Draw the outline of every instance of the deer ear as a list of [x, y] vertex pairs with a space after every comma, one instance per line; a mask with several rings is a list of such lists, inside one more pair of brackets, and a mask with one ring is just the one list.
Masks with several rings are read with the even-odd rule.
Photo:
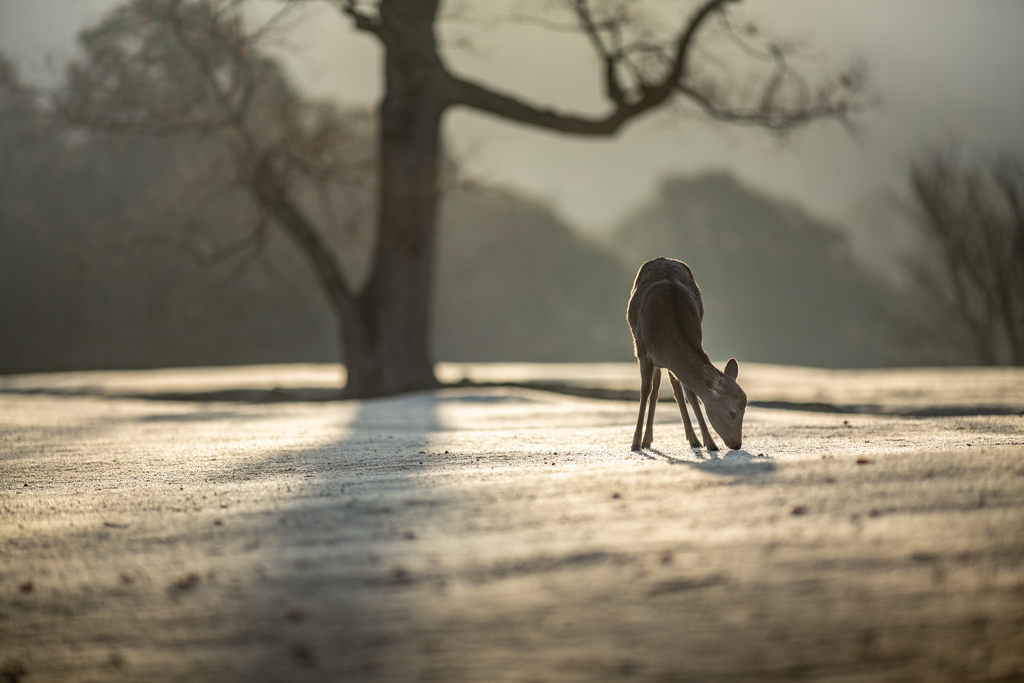
[[735, 381], [738, 376], [738, 365], [737, 361], [732, 357], [727, 363], [724, 370], [724, 374]]
[[721, 375], [716, 369], [709, 365], [705, 365], [703, 369], [703, 380], [706, 388], [714, 394], [719, 394], [721, 391], [724, 384]]

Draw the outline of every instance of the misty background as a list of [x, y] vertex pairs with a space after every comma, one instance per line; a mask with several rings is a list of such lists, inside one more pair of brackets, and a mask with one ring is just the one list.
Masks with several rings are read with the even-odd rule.
[[[441, 216], [433, 347], [437, 361], [617, 361], [632, 358], [625, 308], [633, 275], [644, 260], [664, 254], [689, 262], [705, 297], [705, 347], [714, 358], [841, 367], [979, 362], [969, 345], [955, 343], [922, 302], [908, 261], [927, 252], [915, 230], [910, 166], [932, 149], [955, 146], [969, 165], [1004, 153], [1024, 158], [1024, 47], [1015, 35], [1024, 23], [1024, 6], [1014, 3], [750, 0], [735, 11], [762, 31], [797, 38], [809, 69], [829, 73], [856, 59], [868, 65], [878, 104], [857, 119], [855, 135], [837, 125], [817, 124], [784, 140], [707, 121], [693, 111], [674, 106], [635, 123], [612, 140], [582, 140], [535, 131], [457, 110], [447, 116], [446, 133], [450, 159]], [[0, 121], [0, 372], [337, 360], [338, 331], [299, 253], [273, 230], [255, 258], [212, 263], [202, 234], [190, 230], [188, 173], [204, 155], [202, 144], [142, 136], [63, 137], [33, 125], [31, 105], [8, 94], [9, 108], [29, 113]], [[510, 20], [516, 6], [452, 4], [441, 33], [452, 68], [568, 110], [592, 111], [601, 107], [599, 73], [583, 40]], [[270, 52], [299, 91], [352, 112], [368, 111], [380, 98], [380, 50], [329, 6], [313, 4], [298, 7]], [[78, 31], [99, 22], [116, 3], [107, 0], [11, 1], [0, 4], [0, 51], [13, 61], [22, 82], [59, 89]], [[366, 207], [329, 238], [356, 279], [373, 240]], [[236, 214], [223, 207], [215, 222], [230, 235]], [[372, 147], [372, 128], [359, 133]]]

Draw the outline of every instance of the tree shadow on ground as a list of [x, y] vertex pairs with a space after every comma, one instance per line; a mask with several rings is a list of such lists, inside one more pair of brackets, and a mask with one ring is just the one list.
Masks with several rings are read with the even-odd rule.
[[[96, 559], [97, 573], [121, 571], [122, 581], [97, 601], [93, 593], [60, 597], [56, 604], [79, 621], [100, 624], [93, 635], [48, 629], [57, 638], [71, 637], [98, 667], [90, 672], [98, 680], [288, 681], [413, 680], [422, 672], [424, 636], [403, 641], [403, 636], [430, 613], [439, 582], [428, 560], [430, 536], [424, 519], [441, 516], [453, 500], [450, 490], [435, 483], [437, 473], [470, 459], [470, 454], [443, 454], [431, 449], [432, 435], [444, 430], [439, 413], [441, 404], [458, 398], [437, 392], [339, 405], [336, 415], [307, 421], [272, 420], [275, 428], [294, 432], [262, 452], [246, 444], [247, 421], [259, 420], [261, 414], [224, 406], [211, 413], [164, 414], [132, 415], [127, 420], [141, 424], [226, 421], [237, 434], [214, 436], [231, 440], [237, 456], [229, 467], [203, 453], [192, 461], [168, 462], [166, 472], [182, 479], [182, 496], [189, 494], [189, 505], [146, 514], [172, 520], [164, 527], [147, 530], [145, 521], [133, 518], [123, 533], [140, 533], [126, 552]], [[35, 656], [23, 656], [32, 671], [56, 681], [83, 675], [80, 659], [54, 658], [44, 666]], [[148, 618], [141, 620], [115, 618], [129, 601], [147, 606]], [[301, 433], [332, 424], [338, 425], [333, 438], [304, 440]], [[275, 443], [257, 429], [251, 432], [251, 443]], [[107, 652], [116, 652], [116, 668], [105, 663]], [[177, 662], [169, 673], [162, 663]]]
[[[434, 448], [434, 435], [445, 430], [441, 417], [442, 405], [452, 401], [487, 402], [494, 399], [483, 395], [450, 396], [444, 392], [424, 392], [395, 398], [360, 401], [353, 417], [340, 418], [343, 435], [336, 442], [302, 451], [271, 455], [270, 470], [293, 465], [313, 474], [277, 512], [278, 522], [260, 525], [273, 534], [262, 557], [270, 580], [253, 585], [255, 604], [240, 606], [239, 623], [260, 623], [258, 636], [236, 639], [259, 651], [240, 672], [237, 680], [416, 680], [430, 663], [439, 680], [456, 680], [459, 676], [437, 652], [432, 635], [420, 632], [447, 590], [442, 569], [444, 554], [432, 545], [431, 527], [458, 505], [444, 483], [446, 470], [469, 463], [473, 456]], [[230, 636], [222, 659], [228, 669], [243, 659]]]

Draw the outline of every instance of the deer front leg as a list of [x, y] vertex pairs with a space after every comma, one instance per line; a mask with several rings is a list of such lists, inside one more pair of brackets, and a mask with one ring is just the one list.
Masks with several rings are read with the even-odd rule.
[[706, 424], [704, 418], [699, 400], [692, 390], [685, 388], [686, 398], [692, 407], [698, 422], [705, 448], [709, 451], [718, 451], [718, 448], [711, 436]]
[[644, 423], [645, 411], [653, 384], [653, 379], [655, 367], [654, 363], [648, 358], [639, 359], [641, 375], [641, 394], [638, 419], [631, 448], [632, 452], [641, 450], [641, 440]]
[[699, 449], [701, 445], [694, 432], [690, 418], [686, 407], [684, 390], [678, 379], [670, 372], [669, 377], [673, 392], [674, 397], [678, 405], [681, 415], [685, 433], [691, 447]]
[[658, 401], [662, 376], [662, 371], [660, 367], [655, 366], [653, 372], [651, 393], [649, 400], [649, 406], [647, 415], [646, 430], [642, 444], [643, 449], [650, 448], [652, 444], [653, 434], [653, 427], [656, 405]]

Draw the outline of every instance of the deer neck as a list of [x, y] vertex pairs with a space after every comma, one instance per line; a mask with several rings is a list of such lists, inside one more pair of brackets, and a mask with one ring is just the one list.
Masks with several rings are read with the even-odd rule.
[[697, 346], [689, 349], [675, 366], [670, 369], [683, 384], [692, 391], [703, 401], [710, 396], [710, 392], [705, 386], [703, 376], [704, 367], [712, 365], [710, 359], [701, 346]]

